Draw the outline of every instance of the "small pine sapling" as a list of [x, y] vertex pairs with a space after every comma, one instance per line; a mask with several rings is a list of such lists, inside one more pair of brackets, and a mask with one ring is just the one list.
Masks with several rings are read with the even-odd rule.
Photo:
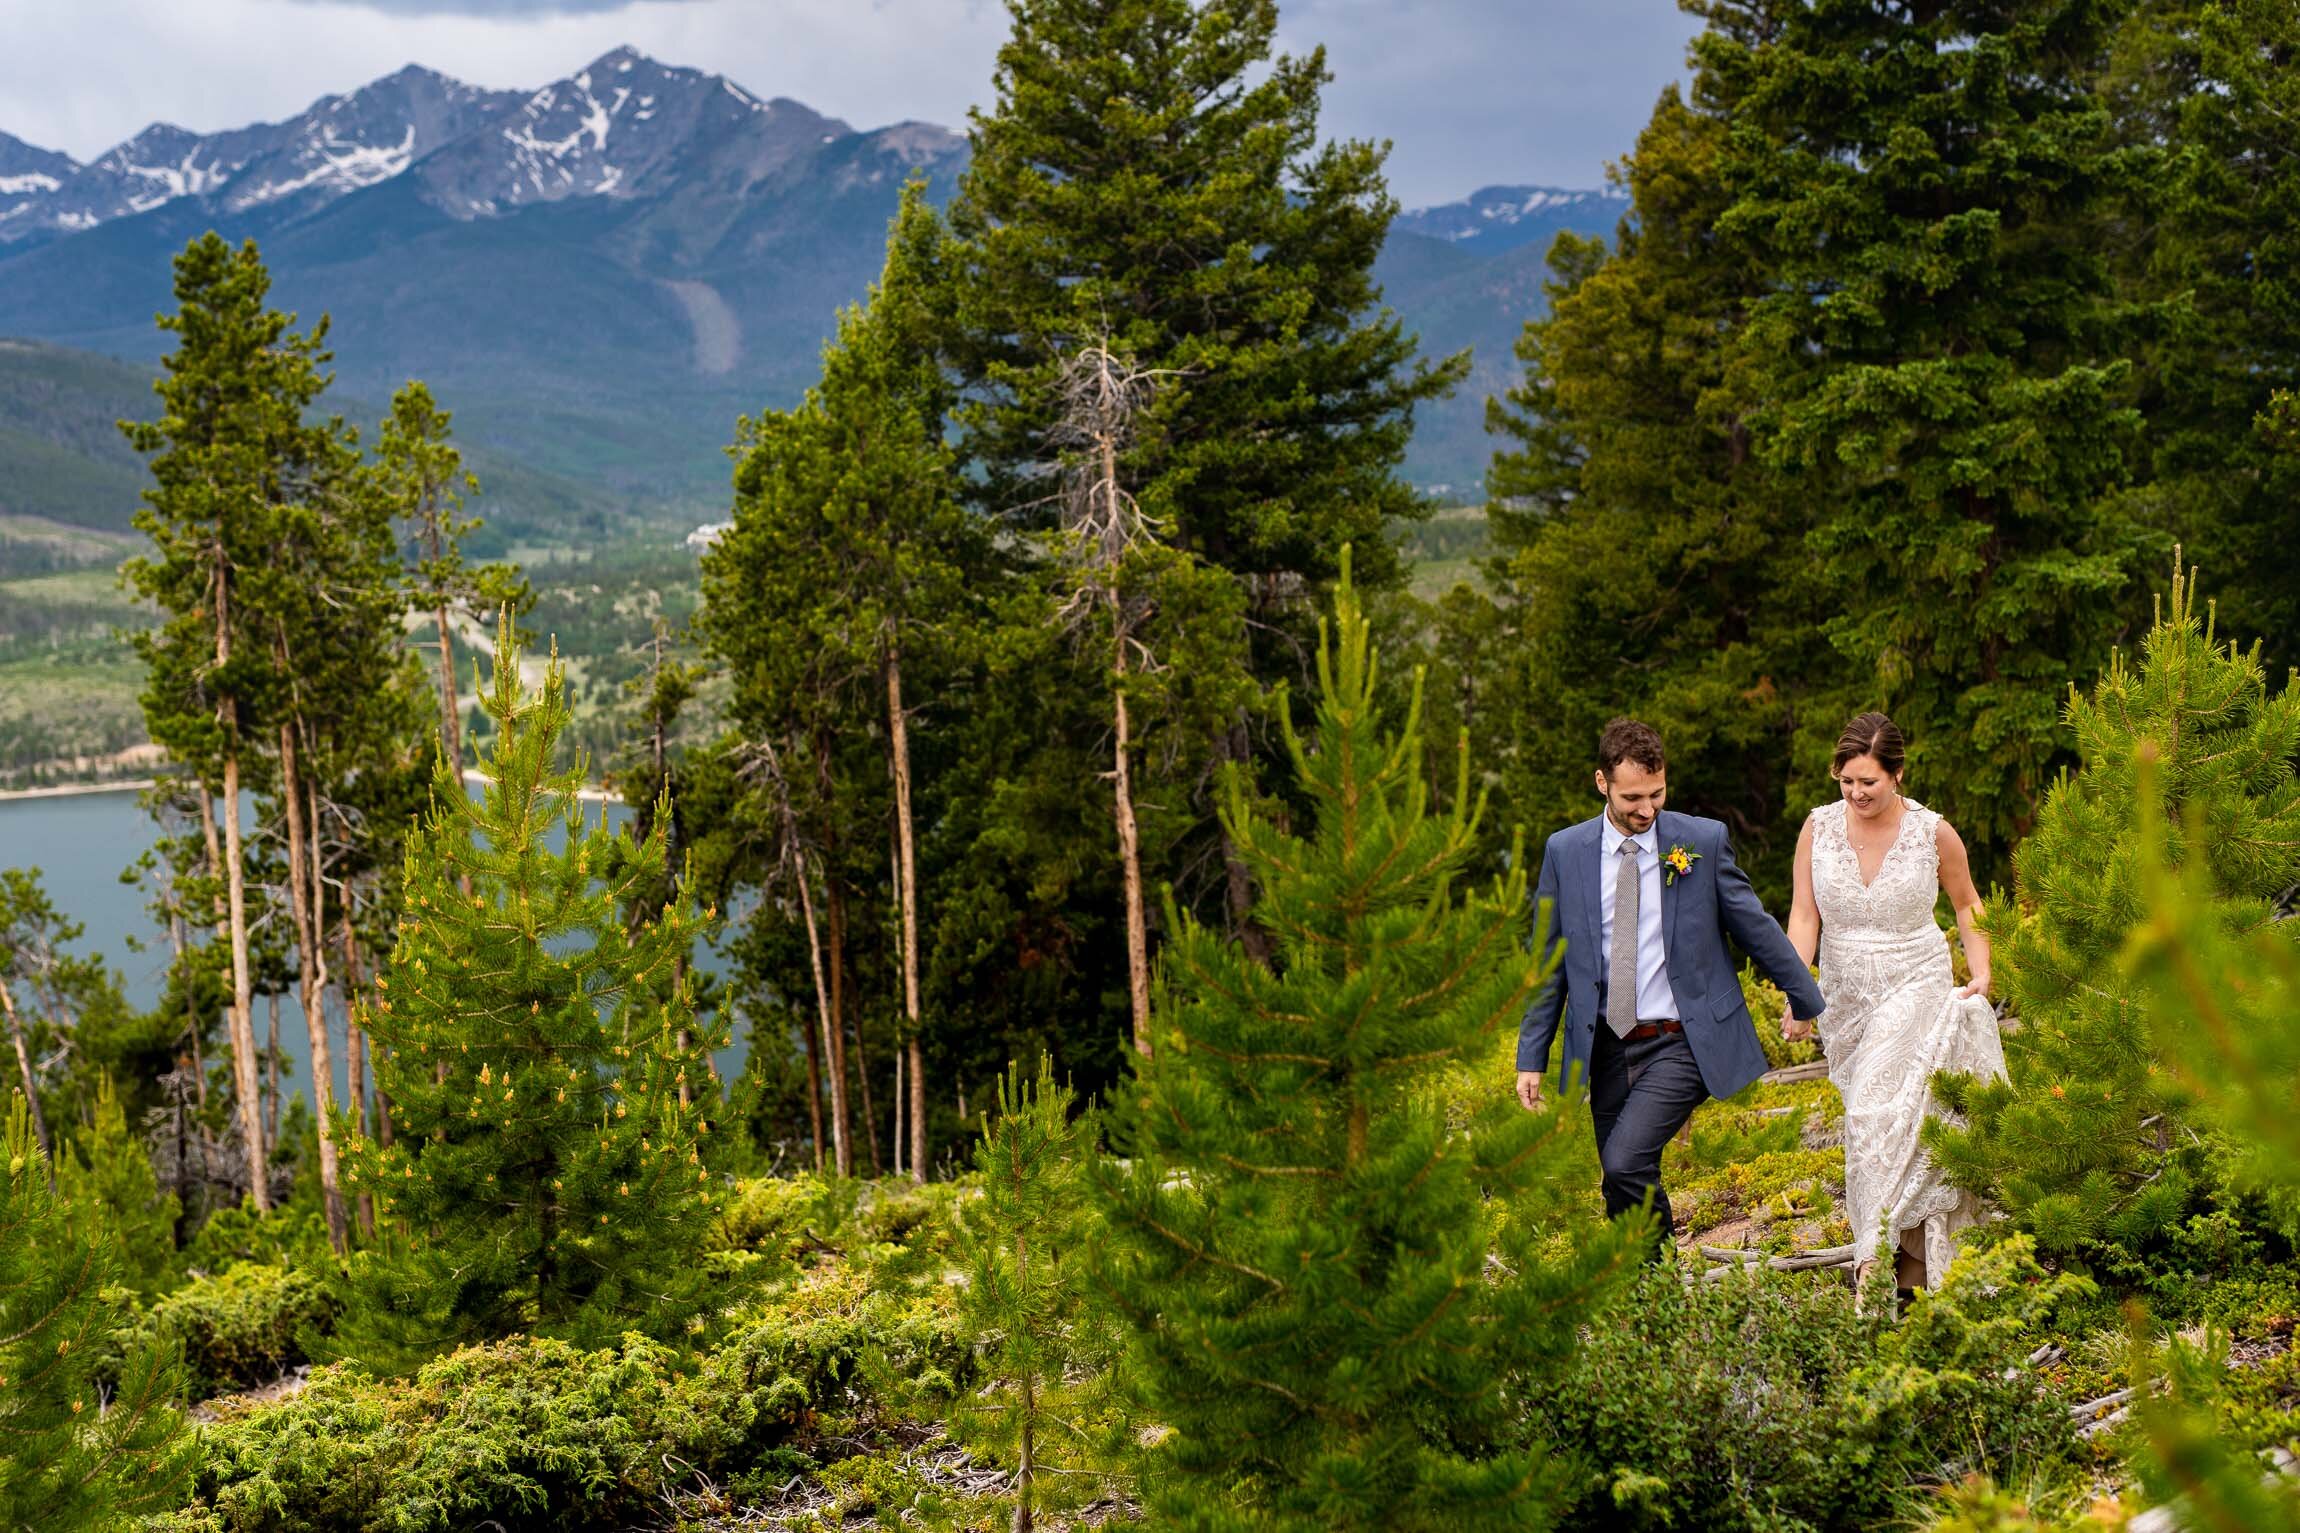
[[181, 1209], [176, 1193], [163, 1193], [144, 1143], [130, 1130], [111, 1076], [100, 1075], [92, 1107], [92, 1122], [71, 1137], [71, 1145], [56, 1161], [57, 1182], [69, 1225], [95, 1239], [99, 1230], [109, 1230], [118, 1245], [119, 1283], [144, 1297], [153, 1297], [170, 1278], [175, 1252], [174, 1230]]
[[[1499, 1048], [1558, 961], [1542, 918], [1529, 951], [1524, 857], [1491, 887], [1460, 895], [1455, 882], [1478, 846], [1465, 751], [1452, 811], [1433, 815], [1421, 771], [1419, 682], [1401, 734], [1382, 737], [1375, 657], [1345, 555], [1333, 626], [1320, 635], [1315, 738], [1286, 737], [1313, 831], [1297, 834], [1258, 813], [1234, 774], [1224, 819], [1260, 890], [1252, 917], [1278, 941], [1273, 966], [1173, 907], [1151, 1049], [1116, 1092], [1112, 1138], [1125, 1158], [1092, 1163], [1108, 1233], [1099, 1277], [1130, 1331], [1129, 1367], [1151, 1419], [1169, 1430], [1144, 1497], [1157, 1514], [1200, 1528], [1446, 1530], [1550, 1525], [1564, 1492], [1565, 1470], [1527, 1436], [1523, 1401], [1546, 1382], [1634, 1257], [1620, 1229], [1597, 1223], [1566, 1190], [1584, 1183], [1587, 1151], [1571, 1113], [1525, 1114], [1510, 1097]], [[1450, 1118], [1440, 1084], [1449, 1069], [1487, 1063], [1489, 1088]]]
[[127, 1527], [139, 1514], [172, 1508], [190, 1474], [197, 1448], [176, 1408], [177, 1372], [173, 1358], [150, 1345], [132, 1350], [108, 1390], [95, 1375], [127, 1317], [124, 1304], [104, 1292], [117, 1276], [118, 1260], [111, 1232], [98, 1221], [79, 1220], [51, 1186], [48, 1160], [33, 1132], [24, 1096], [12, 1092], [0, 1154], [0, 1376], [0, 1528], [59, 1533]]
[[1114, 1339], [1102, 1314], [1089, 1302], [1085, 1260], [1092, 1229], [1084, 1167], [1092, 1146], [1088, 1120], [1072, 1117], [1073, 1094], [1042, 1055], [1034, 1080], [1012, 1063], [997, 1087], [996, 1111], [974, 1153], [981, 1196], [962, 1205], [957, 1223], [969, 1280], [960, 1300], [961, 1313], [981, 1344], [990, 1386], [954, 1407], [952, 1425], [962, 1441], [988, 1450], [1014, 1467], [1012, 1533], [1031, 1533], [1041, 1512], [1078, 1505], [1102, 1491], [1114, 1452], [1107, 1384]]
[[[516, 636], [507, 616], [501, 626], [482, 762], [489, 786], [475, 802], [442, 754], [428, 814], [409, 840], [399, 944], [358, 1019], [376, 1043], [376, 1078], [393, 1103], [393, 1145], [358, 1139], [346, 1117], [345, 1188], [375, 1194], [379, 1242], [350, 1265], [354, 1302], [340, 1333], [346, 1353], [378, 1367], [412, 1364], [437, 1351], [525, 1330], [601, 1346], [632, 1330], [666, 1338], [694, 1327], [708, 1298], [699, 1253], [719, 1199], [704, 1153], [717, 1098], [706, 1062], [725, 1039], [693, 1017], [691, 945], [701, 921], [682, 882], [664, 880], [665, 813], [643, 841], [583, 819], [580, 765], [562, 771], [552, 760], [569, 715], [561, 669], [554, 659], [538, 696], [521, 686]], [[673, 895], [652, 917], [629, 920], [634, 890], [667, 888]]]
[[2188, 815], [2207, 828], [2189, 852], [2195, 916], [2237, 933], [2271, 925], [2276, 895], [2300, 881], [2300, 688], [2271, 694], [2259, 651], [2221, 641], [2197, 603], [2194, 574], [2175, 562], [2170, 592], [2135, 666], [2116, 656], [2089, 695], [2071, 694], [2066, 711], [2082, 764], [2055, 784], [2017, 857], [2017, 909], [1994, 919], [1998, 974], [2021, 1024], [2007, 1039], [2009, 1081], [1944, 1081], [1944, 1101], [1969, 1118], [1969, 1127], [1929, 1126], [1927, 1139], [1950, 1178], [1995, 1200], [2051, 1257], [2086, 1259], [2141, 1252], [2189, 1213], [2208, 1169], [2184, 1123], [2190, 1091], [2164, 1064], [2145, 995], [2115, 960], [2146, 915], [2149, 858], [2174, 854], [2160, 827]]

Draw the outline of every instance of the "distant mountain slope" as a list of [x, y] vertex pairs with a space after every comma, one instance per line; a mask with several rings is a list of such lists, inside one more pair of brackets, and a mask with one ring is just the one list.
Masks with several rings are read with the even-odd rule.
[[[947, 198], [966, 159], [963, 138], [918, 122], [860, 132], [789, 99], [763, 99], [716, 74], [665, 65], [623, 47], [534, 92], [486, 92], [414, 66], [282, 122], [202, 136], [158, 124], [85, 166], [0, 138], [0, 331], [149, 364], [166, 348], [151, 316], [171, 307], [169, 258], [207, 228], [262, 243], [280, 306], [330, 318], [342, 392], [379, 401], [410, 376], [431, 382], [471, 442], [584, 491], [594, 505], [631, 505], [671, 521], [704, 518], [727, 497], [726, 447], [739, 415], [792, 402], [812, 378], [838, 305], [858, 299], [882, 262], [884, 230], [904, 178], [923, 173], [937, 202]], [[1610, 230], [1622, 204], [1610, 193], [1491, 187], [1464, 203], [1402, 215], [1379, 269], [1386, 298], [1434, 355], [1474, 346], [1479, 374], [1458, 398], [1423, 411], [1409, 466], [1417, 479], [1466, 487], [1483, 469], [1483, 395], [1515, 376], [1509, 346], [1540, 302], [1539, 253], [1557, 229]], [[83, 521], [111, 518], [99, 455], [65, 461], [22, 442], [14, 452], [56, 500], [91, 497]]]
[[[144, 460], [130, 448], [116, 425], [120, 419], [148, 419], [157, 415], [152, 369], [109, 357], [36, 342], [0, 339], [0, 516], [27, 516], [109, 531], [126, 530], [150, 478]], [[483, 446], [467, 450], [468, 465], [481, 479], [483, 492], [470, 506], [489, 523], [471, 547], [484, 557], [518, 542], [594, 541], [625, 529], [631, 515], [625, 502], [584, 483], [528, 466]], [[381, 410], [378, 404], [330, 392], [325, 405], [362, 427], [363, 440], [372, 441]]]
[[1627, 208], [1627, 199], [1614, 189], [1568, 190], [1530, 186], [1499, 186], [1482, 188], [1463, 201], [1403, 212], [1393, 225], [1393, 231], [1438, 239], [1485, 257], [1532, 244], [1545, 250], [1557, 233], [1567, 229], [1579, 233], [1609, 233]]

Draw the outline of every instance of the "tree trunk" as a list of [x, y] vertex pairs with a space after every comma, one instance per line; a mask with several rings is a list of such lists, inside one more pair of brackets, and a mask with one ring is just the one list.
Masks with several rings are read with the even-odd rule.
[[[1031, 1365], [1026, 1363], [1021, 1376], [1018, 1449], [1015, 1477], [1016, 1503], [1012, 1524], [1013, 1533], [1032, 1533], [1035, 1463], [1034, 1449], [1035, 1401], [1035, 1374]], [[1016, 1291], [1028, 1292], [1028, 1237], [1018, 1232], [1016, 1238]]]
[[885, 664], [889, 729], [894, 769], [900, 868], [901, 936], [908, 1059], [911, 1089], [909, 1162], [914, 1182], [925, 1182], [924, 1084], [922, 1067], [917, 904], [915, 894], [916, 862], [911, 796], [911, 770], [902, 693], [900, 647], [889, 639]]
[[843, 891], [826, 858], [826, 896], [827, 954], [831, 1030], [828, 1036], [829, 1064], [833, 1083], [831, 1096], [838, 1175], [853, 1176], [852, 1123], [848, 1094], [848, 1066], [845, 1043], [846, 1019], [850, 1008], [845, 960], [846, 923]]
[[[369, 1137], [370, 1125], [366, 1102], [365, 1040], [363, 1032], [352, 1024], [348, 990], [344, 990], [344, 1009], [346, 1027], [347, 1063], [347, 1090], [356, 1132], [362, 1138]], [[355, 1215], [359, 1229], [365, 1237], [374, 1234], [373, 1194], [363, 1189], [356, 1197]]]
[[49, 1134], [38, 1094], [26, 1035], [14, 1002], [12, 991], [5, 978], [0, 978], [0, 1010], [4, 1010], [6, 1023], [19, 1066], [23, 1089], [35, 1134], [44, 1153], [49, 1159], [52, 1180], [55, 1148]]
[[[441, 740], [447, 759], [460, 779], [462, 764], [458, 691], [452, 649], [452, 634], [444, 592], [437, 595], [434, 613], [437, 625], [442, 716]], [[440, 505], [435, 491], [427, 489], [422, 508], [428, 550], [435, 568], [445, 553]]]
[[1121, 624], [1114, 656], [1114, 815], [1122, 863], [1129, 986], [1134, 1047], [1144, 1058], [1151, 1054], [1147, 937], [1137, 821], [1132, 796], [1130, 756], [1130, 723], [1125, 685], [1127, 673], [1124, 630]]
[[[246, 908], [245, 861], [240, 812], [240, 748], [236, 697], [230, 692], [218, 693], [215, 715], [223, 738], [222, 781], [227, 930], [233, 975], [233, 1061], [241, 1126], [251, 1177], [251, 1195], [258, 1213], [271, 1208], [266, 1143], [258, 1100]], [[216, 668], [221, 673], [231, 660], [230, 565], [219, 533], [214, 549], [212, 584]]]
[[[321, 997], [328, 978], [322, 940], [324, 929], [324, 898], [316, 824], [305, 826], [306, 800], [293, 721], [282, 721], [279, 731], [281, 782], [289, 829], [290, 890], [299, 968], [299, 998], [304, 1011], [309, 1040], [323, 1210], [331, 1242], [339, 1257], [348, 1250], [348, 1234], [332, 1120], [333, 1064]], [[291, 670], [284, 648], [276, 654], [283, 671]]]
[[264, 1059], [265, 1075], [264, 1124], [266, 1144], [277, 1144], [280, 1103], [280, 1087], [279, 996], [276, 991], [267, 991], [268, 1032]]
[[893, 1150], [893, 1174], [899, 1179], [905, 1172], [906, 1080], [906, 1057], [903, 1051], [897, 1049], [894, 1062]]
[[[814, 972], [814, 1031], [801, 1026], [797, 1036], [807, 1040], [807, 1128], [814, 1130], [814, 1170], [823, 1171], [823, 1058], [830, 1053], [830, 992], [823, 988], [823, 938], [814, 926], [814, 890], [807, 886], [807, 855], [794, 844], [791, 853], [791, 866], [798, 881], [798, 911], [807, 923], [807, 963]], [[846, 1145], [837, 1146], [837, 1158], [846, 1159]], [[840, 1092], [840, 1083], [833, 1079], [833, 1092]]]
[[[232, 1044], [240, 1123], [251, 1179], [251, 1195], [258, 1213], [270, 1211], [267, 1141], [261, 1114], [252, 1019], [252, 998], [247, 927], [238, 743], [227, 723], [222, 788], [227, 921], [233, 983]], [[228, 716], [233, 707], [228, 697], [218, 710]]]
[[[834, 1172], [841, 1176], [850, 1175], [851, 1149], [847, 1137], [848, 1120], [845, 1105], [842, 1053], [838, 1045], [837, 999], [834, 982], [826, 982], [824, 954], [815, 916], [806, 861], [802, 851], [795, 857], [795, 874], [799, 887], [817, 998], [822, 1057], [829, 1075]], [[818, 1116], [816, 1127], [816, 1149], [819, 1163], [821, 1148], [821, 1128]]]
[[[876, 1133], [875, 1107], [871, 1084], [863, 1008], [855, 1005], [852, 1010], [852, 1061], [854, 1068], [854, 1082], [859, 1100], [859, 1136], [874, 1179], [884, 1174]], [[857, 1157], [858, 1171], [861, 1160]]]
[[[353, 1028], [352, 1016], [353, 997], [365, 990], [365, 982], [355, 930], [348, 907], [341, 924], [343, 950], [346, 964], [345, 987], [347, 1029]], [[380, 1146], [387, 1149], [393, 1145], [394, 1136], [389, 1097], [378, 1087], [374, 1094], [374, 1116], [376, 1137]]]

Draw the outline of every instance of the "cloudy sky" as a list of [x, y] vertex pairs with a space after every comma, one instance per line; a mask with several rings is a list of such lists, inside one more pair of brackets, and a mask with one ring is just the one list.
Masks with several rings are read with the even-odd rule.
[[[87, 160], [156, 119], [207, 131], [293, 115], [319, 96], [349, 89], [414, 61], [488, 87], [536, 87], [625, 41], [665, 61], [723, 72], [757, 94], [790, 96], [863, 128], [912, 117], [960, 127], [966, 107], [983, 102], [1007, 15], [1000, 0], [0, 0], [0, 130]], [[1662, 84], [1681, 75], [1684, 43], [1694, 28], [1670, 0], [1288, 0], [1281, 38], [1292, 49], [1323, 42], [1335, 77], [1322, 122], [1331, 134], [1393, 139], [1392, 186], [1408, 205], [1453, 200], [1484, 184], [1592, 185], [1630, 142]]]

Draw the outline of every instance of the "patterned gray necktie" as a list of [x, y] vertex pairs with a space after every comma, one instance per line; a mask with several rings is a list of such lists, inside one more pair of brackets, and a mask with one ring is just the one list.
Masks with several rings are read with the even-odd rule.
[[1634, 841], [1624, 840], [1620, 843], [1609, 959], [1607, 1023], [1617, 1036], [1624, 1036], [1636, 1025], [1638, 934], [1641, 885], [1638, 848]]

